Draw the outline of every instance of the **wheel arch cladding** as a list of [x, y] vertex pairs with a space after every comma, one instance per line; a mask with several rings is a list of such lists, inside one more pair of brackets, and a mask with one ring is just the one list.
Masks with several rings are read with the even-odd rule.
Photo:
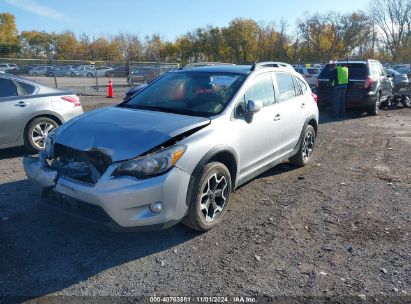
[[308, 125], [311, 125], [314, 129], [316, 138], [318, 134], [318, 126], [317, 122], [313, 117], [310, 121], [309, 119]]
[[199, 162], [191, 175], [190, 184], [191, 186], [194, 182], [195, 178], [204, 166], [208, 163], [215, 161], [223, 163], [228, 169], [230, 173], [231, 177], [232, 186], [232, 190], [234, 190], [236, 186], [237, 171], [238, 165], [237, 156], [234, 150], [227, 146], [217, 146], [205, 154]]
[[225, 165], [229, 171], [231, 176], [232, 188], [233, 189], [235, 188], [237, 172], [237, 161], [234, 155], [230, 152], [226, 150], [225, 151], [221, 151], [213, 155], [213, 157], [208, 161], [211, 162], [216, 161], [221, 163]]

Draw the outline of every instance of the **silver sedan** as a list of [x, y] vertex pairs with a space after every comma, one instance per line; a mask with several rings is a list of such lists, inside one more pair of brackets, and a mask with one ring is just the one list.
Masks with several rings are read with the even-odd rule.
[[68, 91], [52, 88], [17, 76], [6, 74], [0, 74], [0, 149], [17, 146], [24, 145], [33, 152], [44, 149], [45, 139], [49, 132], [70, 119], [83, 113], [79, 98], [72, 91]]

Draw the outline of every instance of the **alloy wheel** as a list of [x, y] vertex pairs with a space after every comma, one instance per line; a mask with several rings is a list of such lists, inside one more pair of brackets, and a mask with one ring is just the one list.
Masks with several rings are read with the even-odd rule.
[[303, 157], [304, 161], [307, 161], [310, 157], [313, 151], [314, 147], [315, 138], [313, 133], [314, 132], [310, 131], [308, 132], [307, 132], [304, 138], [303, 145], [302, 154], [303, 152]]
[[205, 221], [210, 222], [215, 220], [219, 217], [223, 210], [226, 204], [227, 200], [227, 186], [228, 184], [226, 178], [221, 173], [216, 173], [209, 177], [203, 189], [202, 194], [200, 200], [200, 210], [205, 219]]
[[54, 129], [56, 127], [55, 126], [48, 122], [41, 122], [38, 124], [32, 129], [31, 136], [33, 144], [39, 149], [44, 149], [45, 141], [46, 138], [50, 131]]

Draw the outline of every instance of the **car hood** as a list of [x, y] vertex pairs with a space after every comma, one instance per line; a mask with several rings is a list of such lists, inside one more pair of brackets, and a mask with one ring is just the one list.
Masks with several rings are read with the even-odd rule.
[[198, 127], [204, 126], [210, 123], [210, 119], [206, 118], [152, 111], [115, 107], [109, 107], [87, 113], [77, 117], [64, 124], [56, 130], [55, 138], [55, 142], [82, 151], [100, 151], [111, 157], [113, 162], [134, 158], [167, 141], [174, 137]]

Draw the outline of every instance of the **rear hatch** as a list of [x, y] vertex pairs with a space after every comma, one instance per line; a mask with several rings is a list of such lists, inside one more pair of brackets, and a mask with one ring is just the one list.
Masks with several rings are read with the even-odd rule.
[[[364, 97], [365, 91], [365, 84], [367, 77], [369, 73], [366, 63], [352, 63], [349, 62], [345, 63], [338, 63], [339, 66], [344, 66], [348, 68], [349, 72], [349, 82], [347, 90], [347, 102], [350, 103], [352, 102], [355, 103], [359, 101]], [[318, 77], [318, 85], [317, 92], [319, 104], [323, 103], [331, 103], [333, 89], [329, 80], [330, 76], [330, 66], [327, 64], [323, 69]]]

